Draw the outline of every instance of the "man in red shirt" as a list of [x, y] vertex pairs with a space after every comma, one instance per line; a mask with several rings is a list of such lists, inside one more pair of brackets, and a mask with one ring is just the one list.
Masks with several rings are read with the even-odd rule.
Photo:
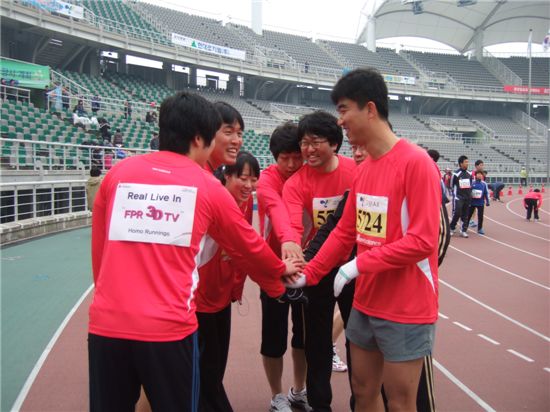
[[438, 173], [427, 153], [404, 139], [398, 139], [388, 125], [388, 91], [382, 76], [374, 69], [357, 69], [342, 77], [335, 86], [331, 96], [340, 115], [339, 123], [356, 142], [365, 146], [369, 156], [358, 168], [342, 218], [314, 259], [310, 261], [304, 270], [307, 285], [316, 284], [329, 270], [347, 257], [353, 246], [357, 243], [357, 257], [339, 268], [334, 283], [334, 293], [338, 296], [345, 284], [357, 277], [353, 306], [346, 331], [351, 347], [353, 392], [356, 400], [356, 410], [380, 410], [384, 408], [380, 391], [383, 382], [388, 401], [389, 410], [415, 410], [417, 391], [423, 358], [431, 353], [438, 311], [437, 253], [441, 196]]
[[[303, 162], [298, 139], [298, 129], [295, 124], [288, 122], [276, 128], [270, 138], [270, 150], [276, 162], [262, 171], [257, 187], [258, 208], [261, 232], [273, 251], [284, 258], [289, 257], [303, 258], [300, 240], [292, 228], [288, 216], [288, 212], [282, 199], [283, 184], [302, 167]], [[291, 311], [292, 325], [292, 337], [291, 341], [294, 376], [293, 389], [301, 393], [305, 387], [306, 364], [304, 352], [303, 325], [303, 305], [296, 303], [282, 305], [272, 298], [262, 289], [261, 293], [262, 315], [262, 332], [261, 351], [264, 369], [272, 394], [270, 412], [290, 412], [290, 402], [282, 387], [283, 357], [287, 348], [289, 311]], [[301, 398], [306, 403], [305, 395]]]
[[[96, 197], [92, 225], [92, 261], [95, 290], [89, 313], [89, 378], [91, 411], [133, 410], [142, 384], [153, 410], [175, 410], [196, 412], [198, 405], [198, 347], [194, 297], [198, 282], [197, 266], [206, 231], [249, 273], [254, 273], [272, 283], [274, 296], [285, 296], [285, 290], [279, 277], [295, 272], [296, 268], [290, 263], [283, 263], [247, 222], [232, 197], [220, 183], [203, 169], [213, 147], [211, 143], [221, 123], [219, 115], [211, 103], [199, 96], [182, 92], [165, 100], [161, 106], [159, 124], [160, 151], [127, 159], [113, 167], [105, 177]], [[241, 258], [241, 253], [247, 253], [247, 259]]]
[[[303, 156], [307, 163], [286, 182], [283, 191], [283, 199], [289, 211], [291, 225], [294, 230], [302, 238], [304, 247], [336, 209], [344, 194], [351, 187], [356, 166], [354, 160], [337, 154], [343, 140], [343, 133], [334, 116], [326, 112], [320, 111], [303, 116], [298, 123], [298, 135]], [[305, 352], [308, 366], [306, 379], [309, 405], [316, 411], [330, 411], [332, 396], [330, 381], [333, 349], [332, 340], [332, 323], [335, 304], [336, 300], [332, 291], [333, 273], [317, 286], [309, 287], [306, 293], [310, 302], [305, 309]], [[341, 313], [349, 313], [353, 296], [353, 283], [346, 288], [338, 302]]]

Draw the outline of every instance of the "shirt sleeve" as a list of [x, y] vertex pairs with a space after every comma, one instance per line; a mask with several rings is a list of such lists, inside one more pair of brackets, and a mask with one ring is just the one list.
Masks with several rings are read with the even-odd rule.
[[300, 238], [293, 229], [290, 223], [288, 211], [281, 196], [273, 186], [270, 177], [267, 176], [260, 180], [257, 187], [257, 195], [258, 203], [262, 205], [262, 207], [269, 218], [275, 235], [280, 244], [289, 241], [293, 241], [300, 245]]
[[294, 241], [298, 240], [297, 244], [300, 244], [304, 230], [302, 218], [303, 218], [304, 205], [303, 194], [304, 188], [301, 187], [300, 180], [298, 175], [294, 175], [284, 184], [282, 197], [287, 209], [291, 227], [295, 231], [295, 236]]
[[93, 207], [92, 220], [92, 268], [94, 283], [95, 285], [97, 283], [97, 279], [100, 271], [104, 247], [106, 241], [105, 236], [107, 235], [106, 226], [106, 215], [107, 211], [106, 198], [106, 193], [109, 177], [106, 176], [97, 192]]
[[240, 269], [247, 273], [270, 297], [277, 297], [283, 294], [285, 289], [281, 279], [285, 271], [285, 265], [274, 253], [271, 249], [246, 220], [232, 197], [222, 185], [218, 187], [211, 187], [210, 194], [212, 203], [211, 208], [212, 215], [214, 219], [208, 230], [209, 235], [230, 255]]
[[344, 210], [342, 216], [314, 258], [310, 261], [304, 269], [307, 285], [310, 286], [315, 285], [335, 267], [345, 262], [349, 256], [355, 244], [355, 238], [356, 230], [355, 226], [356, 204], [355, 199], [356, 197], [354, 189], [352, 189], [345, 204]]
[[440, 188], [437, 182], [437, 177], [431, 164], [423, 159], [413, 159], [404, 172], [405, 186], [405, 193], [409, 218], [409, 224], [403, 237], [396, 241], [365, 251], [357, 256], [357, 265], [360, 273], [378, 273], [414, 264], [426, 258], [436, 251], [438, 246], [440, 195]]

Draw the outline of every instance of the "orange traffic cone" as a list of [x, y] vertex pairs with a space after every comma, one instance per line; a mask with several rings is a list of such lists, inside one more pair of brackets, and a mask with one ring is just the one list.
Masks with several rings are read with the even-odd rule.
[[491, 199], [494, 198], [494, 193], [491, 189], [489, 195]]
[[508, 196], [512, 196], [513, 195], [513, 191], [512, 186], [510, 186], [508, 192]]
[[545, 186], [543, 183], [541, 186], [541, 193], [545, 193]]
[[518, 191], [518, 195], [522, 195], [523, 193], [522, 187], [520, 184]]
[[530, 185], [529, 190], [529, 192], [533, 192], [533, 185]]

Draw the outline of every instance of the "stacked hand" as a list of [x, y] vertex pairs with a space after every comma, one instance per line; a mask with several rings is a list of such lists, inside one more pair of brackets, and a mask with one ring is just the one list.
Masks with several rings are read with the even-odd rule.
[[338, 297], [342, 291], [345, 285], [355, 278], [359, 275], [359, 273], [356, 262], [356, 259], [353, 259], [347, 263], [339, 268], [338, 272], [335, 277], [334, 282], [334, 296]]
[[303, 253], [302, 249], [300, 245], [296, 243], [291, 241], [288, 241], [281, 244], [281, 253], [282, 259], [293, 258], [304, 260]]

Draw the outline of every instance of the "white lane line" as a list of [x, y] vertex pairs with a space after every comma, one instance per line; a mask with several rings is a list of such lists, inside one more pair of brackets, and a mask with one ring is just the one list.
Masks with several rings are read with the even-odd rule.
[[497, 221], [497, 220], [491, 218], [487, 216], [483, 217], [499, 225], [507, 228], [534, 238], [536, 238], [545, 241], [550, 242], [550, 239], [535, 235], [531, 233], [515, 228]]
[[490, 412], [495, 412], [497, 411], [493, 408], [486, 402], [482, 399], [442, 365], [437, 361], [433, 358], [433, 363], [435, 367], [439, 370], [452, 382], [458, 387], [473, 400], [485, 411]]
[[449, 319], [449, 317], [439, 312], [439, 317], [443, 318], [444, 319]]
[[[513, 214], [522, 218], [524, 219], [527, 217], [524, 215], [522, 215], [513, 211], [509, 206], [510, 204], [519, 200], [522, 200], [522, 198], [517, 198], [506, 203], [506, 209]], [[550, 225], [545, 223], [539, 222], [533, 222], [535, 223], [546, 227], [550, 227]]]
[[525, 250], [519, 248], [504, 242], [498, 240], [493, 238], [486, 235], [479, 235], [478, 233], [478, 236], [494, 242], [498, 243], [502, 245], [518, 251], [546, 261], [550, 262], [550, 258], [545, 257]]
[[545, 371], [550, 373], [550, 368], [549, 367], [545, 367], [544, 369]]
[[544, 289], [550, 291], [550, 287], [534, 281], [500, 267], [485, 261], [479, 258], [461, 250], [451, 245], [448, 247], [471, 258], [475, 260], [491, 267], [509, 275], [517, 278], [534, 285]]
[[500, 343], [499, 342], [488, 337], [482, 334], [478, 334], [476, 335], [483, 339], [495, 345], [500, 345]]
[[507, 349], [507, 353], [508, 352], [528, 362], [534, 362], [534, 360], [512, 349]]
[[11, 412], [18, 412], [21, 407], [37, 376], [51, 351], [68, 323], [81, 304], [91, 291], [94, 285], [92, 284], [83, 294], [69, 312], [56, 331], [49, 342], [33, 368], [23, 386], [11, 409]]
[[465, 325], [459, 322], [455, 321], [453, 321], [453, 325], [454, 324], [459, 327], [467, 331], [472, 331], [472, 329]]
[[522, 328], [536, 336], [550, 343], [550, 337], [547, 336], [514, 319], [510, 317], [488, 305], [480, 301], [457, 288], [450, 284], [440, 279], [439, 278], [439, 283], [444, 285], [461, 295], [474, 302], [486, 309], [516, 325]]

